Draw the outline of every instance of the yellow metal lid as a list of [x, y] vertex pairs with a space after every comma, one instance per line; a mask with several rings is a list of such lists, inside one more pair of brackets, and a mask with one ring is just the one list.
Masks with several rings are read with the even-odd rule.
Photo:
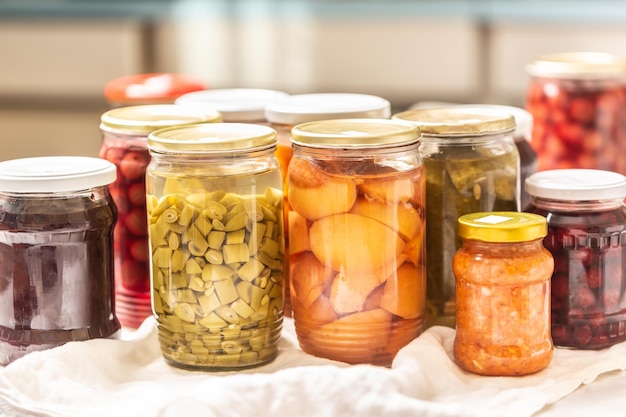
[[164, 128], [151, 133], [148, 137], [148, 150], [163, 153], [207, 153], [250, 152], [276, 147], [276, 131], [268, 126], [245, 123], [205, 123], [185, 126]]
[[518, 212], [477, 212], [461, 216], [458, 220], [458, 234], [461, 238], [477, 240], [488, 242], [520, 242], [529, 241], [545, 237], [547, 234], [547, 221], [545, 217], [537, 214]]
[[223, 116], [218, 112], [205, 109], [191, 109], [187, 107], [173, 104], [156, 104], [154, 105], [145, 105], [122, 107], [113, 109], [106, 112], [101, 116], [101, 122], [100, 126], [101, 130], [118, 133], [134, 135], [147, 135], [156, 130], [168, 127], [185, 125], [199, 123], [209, 123], [220, 122]]
[[528, 74], [534, 76], [572, 78], [599, 78], [607, 76], [626, 75], [626, 60], [618, 56], [612, 54], [599, 52], [570, 52], [568, 53], [558, 53], [539, 56], [526, 66], [526, 70]]
[[473, 107], [451, 106], [453, 107], [427, 108], [404, 111], [393, 115], [391, 120], [402, 120], [417, 124], [424, 136], [479, 136], [513, 131], [516, 126], [514, 117], [510, 114], [495, 110], [481, 107]]
[[353, 149], [364, 148], [375, 148], [401, 146], [419, 142], [420, 136], [420, 130], [417, 125], [406, 122], [387, 119], [334, 119], [310, 122], [297, 125], [291, 130], [291, 141], [295, 144], [302, 146], [321, 148]]

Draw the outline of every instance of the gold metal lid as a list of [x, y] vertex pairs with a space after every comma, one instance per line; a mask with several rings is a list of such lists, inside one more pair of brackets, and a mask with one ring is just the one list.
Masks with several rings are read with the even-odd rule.
[[618, 56], [612, 54], [599, 52], [570, 52], [568, 53], [558, 53], [539, 56], [530, 63], [526, 65], [526, 70], [528, 74], [534, 76], [572, 78], [599, 78], [609, 76], [622, 75], [626, 75], [626, 60]]
[[156, 104], [154, 105], [144, 105], [115, 108], [104, 113], [101, 117], [100, 129], [104, 131], [134, 135], [147, 135], [156, 130], [172, 126], [179, 126], [198, 123], [213, 123], [222, 121], [222, 116], [219, 112], [205, 109], [191, 109], [184, 106], [172, 104]]
[[418, 143], [421, 136], [419, 127], [411, 123], [386, 119], [369, 119], [337, 119], [309, 122], [297, 125], [291, 130], [291, 139], [292, 143], [302, 146], [321, 148], [353, 149], [391, 147]]
[[547, 236], [547, 219], [541, 215], [521, 212], [477, 212], [461, 216], [458, 220], [458, 235], [462, 238], [496, 243], [521, 242], [535, 240]]
[[417, 124], [424, 136], [480, 136], [488, 134], [504, 133], [513, 131], [516, 126], [514, 117], [510, 114], [488, 108], [453, 106], [452, 107], [428, 108], [404, 111], [393, 115], [392, 120], [402, 120]]
[[268, 126], [245, 123], [204, 123], [187, 126], [164, 128], [151, 133], [148, 137], [148, 150], [164, 153], [202, 153], [249, 152], [271, 148], [276, 146], [276, 131]]

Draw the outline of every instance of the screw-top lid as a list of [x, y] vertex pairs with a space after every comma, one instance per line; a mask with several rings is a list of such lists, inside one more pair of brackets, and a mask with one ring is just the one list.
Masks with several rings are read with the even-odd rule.
[[157, 130], [148, 136], [148, 148], [151, 152], [168, 153], [209, 153], [242, 152], [251, 152], [270, 148], [276, 146], [276, 131], [268, 126], [244, 123], [209, 123], [178, 127], [174, 127]]
[[126, 105], [135, 104], [148, 104], [173, 103], [176, 98], [184, 94], [194, 91], [203, 90], [207, 88], [203, 81], [193, 76], [185, 74], [167, 73], [147, 73], [143, 74], [135, 74], [123, 76], [111, 80], [104, 86], [104, 96], [108, 103], [115, 104], [121, 103]]
[[291, 125], [295, 125], [317, 120], [359, 118], [389, 118], [391, 113], [391, 106], [389, 101], [381, 97], [365, 94], [343, 93], [314, 93], [308, 94], [292, 95], [280, 100], [268, 104], [265, 111], [265, 118], [272, 123]]
[[600, 52], [569, 52], [565, 53], [558, 53], [543, 55], [536, 58], [525, 67], [528, 74], [533, 76], [571, 78], [599, 78], [607, 76], [622, 75], [626, 74], [626, 61], [622, 58], [612, 54]]
[[44, 193], [80, 191], [111, 184], [116, 180], [116, 166], [105, 159], [79, 156], [45, 156], [16, 159], [0, 162], [0, 191], [18, 193]]
[[458, 233], [461, 238], [466, 239], [470, 239], [497, 243], [518, 242], [522, 242], [534, 240], [547, 236], [547, 221], [545, 217], [537, 214], [518, 212], [476, 212], [461, 216], [458, 220]]
[[222, 116], [218, 111], [198, 108], [192, 109], [186, 107], [173, 104], [156, 104], [152, 105], [131, 106], [118, 108], [107, 111], [101, 117], [100, 129], [104, 131], [126, 134], [146, 136], [153, 131], [167, 127], [186, 125], [190, 124], [219, 122], [222, 120]]
[[291, 139], [292, 143], [302, 146], [321, 148], [347, 149], [352, 148], [377, 148], [392, 147], [417, 143], [420, 137], [419, 127], [411, 123], [386, 119], [335, 119], [310, 122], [297, 125], [292, 129]]
[[558, 169], [537, 172], [528, 177], [525, 181], [525, 191], [532, 196], [554, 200], [569, 201], [585, 201], [621, 199], [626, 195], [626, 177], [616, 172], [590, 169]]
[[218, 89], [198, 91], [185, 94], [176, 99], [175, 103], [179, 105], [187, 105], [200, 106], [207, 109], [217, 111], [221, 113], [225, 122], [245, 122], [265, 120], [265, 108], [267, 104], [288, 97], [288, 93], [280, 91], [265, 89], [231, 88], [233, 89]]
[[410, 110], [398, 113], [392, 116], [392, 120], [402, 120], [411, 122], [419, 125], [424, 136], [480, 136], [484, 135], [509, 132], [515, 130], [515, 119], [511, 114], [496, 110], [484, 108], [473, 107], [451, 106], [453, 107], [434, 108]]

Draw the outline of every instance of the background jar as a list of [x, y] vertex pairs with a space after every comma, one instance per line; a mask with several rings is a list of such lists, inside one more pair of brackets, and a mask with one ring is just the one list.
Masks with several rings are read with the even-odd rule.
[[0, 364], [4, 365], [32, 351], [47, 349], [69, 342], [98, 338], [115, 337], [120, 329], [120, 324], [114, 313], [113, 255], [113, 230], [117, 215], [115, 205], [106, 187], [116, 179], [115, 165], [97, 158], [56, 156], [17, 159], [0, 162], [0, 292]]
[[531, 196], [531, 205], [527, 210], [545, 216], [548, 220], [548, 234], [544, 242], [555, 258], [555, 268], [552, 280], [552, 334], [555, 345], [583, 349], [597, 349], [606, 347], [626, 340], [626, 208], [622, 201], [626, 194], [626, 178], [621, 174], [609, 171], [581, 169], [563, 169], [538, 172], [526, 180], [526, 189]]
[[110, 80], [105, 86], [103, 91], [105, 99], [111, 108], [138, 105], [161, 104], [174, 104], [175, 100], [182, 95], [195, 91], [205, 90], [207, 86], [202, 80], [194, 76], [188, 74], [168, 73], [141, 73], [121, 76]]
[[[391, 111], [390, 102], [382, 97], [364, 94], [344, 93], [311, 93], [305, 94], [292, 95], [268, 104], [265, 110], [265, 116], [271, 127], [277, 131], [278, 143], [276, 154], [280, 164], [283, 177], [285, 197], [287, 193], [287, 170], [293, 154], [291, 143], [291, 129], [296, 125], [308, 122], [323, 120], [355, 118], [372, 118], [385, 119], [390, 117]], [[291, 303], [288, 295], [285, 300], [285, 316], [291, 316]], [[289, 230], [287, 226], [286, 233], [286, 244], [289, 248]], [[285, 216], [289, 213], [289, 206], [286, 201], [285, 210]], [[286, 275], [287, 283], [290, 278]], [[288, 225], [287, 218], [284, 223]]]
[[582, 168], [608, 170], [626, 174], [626, 159], [622, 157], [626, 152], [626, 93], [625, 89], [626, 71], [626, 60], [610, 54], [594, 52], [574, 52], [547, 55], [538, 57], [527, 66], [527, 72], [530, 77], [526, 97], [526, 108], [534, 117], [533, 137], [532, 144], [538, 154], [540, 171], [552, 169], [573, 168]]
[[519, 155], [513, 139], [515, 123], [512, 115], [487, 109], [451, 107], [432, 109], [412, 110], [395, 114], [392, 119], [409, 121], [420, 126], [422, 134], [420, 152], [426, 169], [427, 287], [428, 306], [427, 325], [439, 324], [454, 327], [455, 315], [455, 280], [452, 268], [452, 258], [463, 242], [456, 232], [457, 218], [464, 214], [485, 211], [518, 211], [520, 195], [520, 168]]
[[221, 115], [214, 111], [185, 109], [173, 104], [152, 105], [121, 107], [107, 111], [101, 117], [100, 127], [103, 139], [98, 156], [111, 162], [117, 167], [117, 180], [108, 187], [117, 207], [119, 218], [115, 228], [114, 249], [115, 260], [116, 306], [117, 314], [123, 326], [133, 328], [138, 327], [146, 317], [151, 316], [150, 295], [145, 180], [145, 174], [150, 158], [147, 147], [147, 138], [150, 133], [161, 128], [205, 122], [217, 122], [221, 120]]
[[238, 88], [230, 89], [215, 89], [191, 92], [183, 95], [176, 99], [175, 103], [179, 105], [192, 106], [200, 106], [209, 110], [219, 112], [222, 116], [224, 122], [268, 124], [265, 115], [265, 109], [268, 104], [289, 96], [286, 92], [266, 89]]
[[214, 370], [240, 369], [268, 363], [276, 357], [283, 319], [284, 269], [283, 193], [279, 165], [275, 157], [276, 131], [266, 126], [236, 123], [215, 123], [164, 129], [151, 133], [148, 146], [152, 157], [146, 176], [153, 295], [152, 299], [162, 354], [169, 364], [184, 368]]
[[305, 123], [295, 126], [292, 131], [293, 154], [288, 173], [289, 228], [292, 233], [289, 244], [292, 307], [296, 332], [301, 348], [307, 353], [345, 362], [390, 365], [398, 350], [420, 334], [423, 327], [425, 299], [424, 206], [424, 169], [418, 150], [419, 128], [409, 123], [378, 119], [341, 119]]
[[456, 302], [456, 331], [454, 343], [454, 354], [456, 362], [466, 370], [483, 375], [504, 376], [514, 376], [534, 373], [543, 369], [550, 363], [553, 353], [553, 345], [550, 333], [550, 280], [554, 266], [553, 258], [543, 245], [543, 238], [547, 232], [546, 218], [536, 214], [512, 212], [480, 212], [463, 215], [458, 220], [458, 234], [463, 240], [463, 245], [453, 258], [453, 267], [457, 285]]

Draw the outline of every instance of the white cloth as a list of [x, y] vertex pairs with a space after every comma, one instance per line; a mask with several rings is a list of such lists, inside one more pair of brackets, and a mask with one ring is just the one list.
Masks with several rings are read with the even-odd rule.
[[127, 416], [157, 417], [268, 416], [410, 416], [443, 417], [451, 416], [484, 417], [496, 416], [525, 417], [534, 415], [547, 405], [556, 402], [603, 373], [626, 369], [626, 342], [598, 351], [556, 349], [553, 360], [547, 369], [533, 375], [521, 377], [483, 377], [465, 372], [455, 365], [452, 356], [453, 328], [432, 327], [400, 351], [390, 368], [362, 365], [353, 366], [304, 354], [298, 347], [292, 319], [285, 319], [278, 359], [265, 366], [244, 371], [213, 373], [181, 370], [167, 365], [161, 356], [153, 318], [148, 318], [130, 340], [95, 340], [71, 343], [46, 351], [31, 353], [0, 370], [0, 414], [11, 416], [97, 417], [104, 416], [122, 417]]

